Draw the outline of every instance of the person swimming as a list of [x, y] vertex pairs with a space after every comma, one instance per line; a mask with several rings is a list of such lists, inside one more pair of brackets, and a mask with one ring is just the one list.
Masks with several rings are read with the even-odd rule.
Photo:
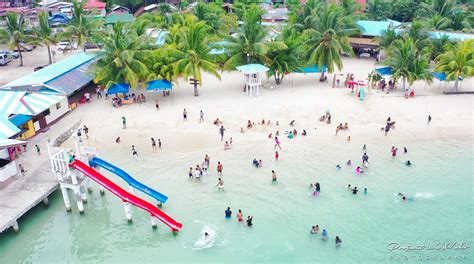
[[317, 182], [315, 185], [315, 191], [316, 193], [320, 193], [320, 184]]
[[341, 167], [338, 163], [338, 165], [336, 165], [336, 169], [339, 170], [341, 169]]
[[327, 229], [323, 229], [322, 233], [322, 237], [325, 241], [326, 240], [330, 237], [328, 237], [328, 234], [326, 230]]
[[409, 161], [411, 160], [407, 160], [405, 163], [406, 166], [410, 166], [413, 164]]
[[346, 166], [351, 166], [352, 164], [351, 160], [348, 160], [346, 164], [348, 165]]
[[310, 233], [313, 234], [317, 234], [319, 231], [319, 227], [317, 224], [316, 226], [312, 226]]
[[352, 194], [357, 194], [359, 190], [358, 190], [356, 186], [355, 186], [353, 190], [352, 188]]
[[351, 185], [352, 184], [348, 184], [347, 189], [352, 190]]

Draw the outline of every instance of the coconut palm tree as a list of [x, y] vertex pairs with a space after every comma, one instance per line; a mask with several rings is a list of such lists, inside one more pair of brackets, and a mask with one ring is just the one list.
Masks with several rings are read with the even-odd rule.
[[455, 45], [456, 41], [452, 40], [451, 41], [447, 35], [444, 35], [439, 38], [435, 38], [431, 39], [431, 48], [430, 59], [433, 60], [438, 56], [443, 53], [450, 49], [452, 45]]
[[20, 60], [20, 66], [23, 66], [22, 46], [29, 43], [36, 42], [36, 38], [30, 34], [25, 31], [27, 26], [25, 21], [22, 15], [18, 15], [12, 12], [8, 12], [6, 16], [6, 21], [7, 27], [4, 29], [0, 29], [0, 43], [7, 43], [10, 49], [18, 49]]
[[274, 76], [277, 85], [281, 84], [286, 74], [293, 72], [304, 66], [304, 62], [303, 58], [304, 54], [303, 41], [301, 35], [295, 31], [290, 29], [291, 28], [286, 28], [283, 33], [279, 36], [277, 40], [282, 42], [288, 47], [282, 50], [270, 52], [268, 55], [270, 62], [268, 63], [269, 69], [268, 76]]
[[102, 24], [102, 20], [96, 19], [90, 16], [86, 15], [84, 8], [85, 1], [78, 2], [77, 0], [73, 0], [73, 12], [71, 21], [70, 25], [66, 29], [65, 35], [70, 37], [76, 42], [78, 46], [82, 47], [84, 52], [86, 52], [85, 43], [92, 40], [93, 34], [99, 30]]
[[49, 62], [49, 64], [53, 64], [52, 63], [51, 45], [53, 45], [57, 44], [58, 40], [58, 36], [56, 36], [53, 32], [48, 20], [48, 14], [45, 12], [41, 12], [38, 16], [38, 25], [34, 30], [35, 35], [37, 36], [41, 44], [45, 45], [47, 47]]
[[334, 72], [336, 66], [340, 71], [343, 67], [341, 53], [345, 52], [352, 55], [352, 49], [349, 42], [349, 36], [357, 33], [358, 29], [356, 26], [352, 17], [348, 15], [344, 15], [344, 11], [340, 7], [333, 5], [329, 5], [314, 9], [311, 16], [312, 23], [311, 28], [304, 31], [304, 35], [306, 39], [305, 44], [307, 47], [308, 62], [312, 64], [317, 64], [320, 68], [325, 65], [329, 73]]
[[441, 16], [442, 15], [437, 14], [433, 15], [433, 16], [423, 20], [427, 28], [431, 29], [440, 30], [444, 30], [449, 28], [451, 24], [451, 22], [449, 18]]
[[208, 34], [210, 29], [206, 24], [204, 20], [193, 24], [188, 27], [182, 29], [182, 30], [179, 34], [180, 43], [175, 47], [171, 46], [167, 48], [168, 55], [174, 60], [173, 65], [176, 75], [183, 76], [186, 81], [191, 77], [196, 81], [193, 82], [194, 88], [194, 96], [199, 96], [198, 87], [202, 85], [202, 75], [201, 71], [207, 72], [213, 75], [220, 80], [220, 76], [218, 72], [219, 67], [212, 61], [212, 55], [209, 54], [210, 48], [208, 44]]
[[[422, 52], [418, 51], [414, 42], [410, 37], [404, 37], [403, 39], [399, 39], [394, 42], [388, 50], [387, 59], [382, 63], [392, 68], [393, 76], [396, 79], [402, 79], [402, 85], [406, 96], [409, 90], [415, 81], [420, 80], [424, 80], [428, 82], [432, 81], [432, 75], [429, 71], [429, 53]], [[407, 89], [406, 85], [407, 81], [409, 85]]]
[[228, 42], [225, 47], [227, 51], [231, 55], [224, 64], [224, 70], [231, 70], [239, 65], [251, 63], [256, 63], [265, 64], [271, 62], [267, 55], [269, 52], [281, 50], [286, 48], [285, 44], [279, 41], [267, 41], [266, 37], [268, 33], [267, 29], [260, 24], [262, 12], [260, 8], [254, 5], [252, 5], [244, 14], [244, 24], [240, 31], [233, 36], [226, 37], [225, 40]]
[[455, 46], [451, 46], [451, 48], [444, 53], [440, 55], [436, 58], [436, 71], [442, 72], [446, 74], [446, 79], [449, 81], [455, 81], [454, 87], [457, 92], [459, 84], [459, 79], [462, 78], [462, 79], [474, 76], [474, 40], [467, 40]]
[[93, 69], [96, 75], [94, 79], [95, 83], [100, 83], [109, 87], [116, 83], [126, 83], [130, 84], [132, 88], [136, 88], [139, 81], [143, 80], [148, 74], [148, 68], [139, 58], [144, 56], [140, 53], [144, 52], [140, 48], [141, 42], [140, 40], [134, 31], [124, 27], [122, 23], [115, 23], [113, 28], [106, 31], [103, 37], [104, 42], [103, 51], [99, 55], [97, 63]]

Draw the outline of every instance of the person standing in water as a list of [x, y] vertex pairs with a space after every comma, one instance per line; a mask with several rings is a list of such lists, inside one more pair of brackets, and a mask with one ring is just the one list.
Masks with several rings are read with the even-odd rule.
[[318, 181], [315, 185], [315, 192], [320, 193], [320, 185]]
[[276, 149], [277, 145], [281, 151], [281, 149], [280, 142], [277, 136], [276, 135], [274, 139], [275, 141], [274, 149]]
[[187, 112], [185, 108], [183, 111], [183, 122], [187, 122], [188, 121], [187, 116]]
[[225, 217], [226, 219], [230, 219], [232, 214], [232, 210], [231, 212], [230, 207], [227, 207], [227, 210], [225, 210]]
[[340, 246], [342, 242], [342, 240], [337, 236], [336, 235], [335, 241], [336, 247], [340, 247]]
[[247, 221], [247, 226], [250, 227], [253, 225], [252, 220], [253, 220], [253, 216], [248, 216]]
[[310, 233], [311, 231], [311, 234], [317, 234], [319, 231], [319, 225], [315, 225], [317, 226], [312, 226]]
[[368, 163], [369, 158], [367, 154], [365, 152], [362, 157], [362, 161], [363, 163], [367, 162]]
[[154, 138], [151, 138], [152, 148], [154, 150], [156, 150], [157, 146], [156, 148], [156, 143]]
[[219, 132], [221, 136], [221, 141], [223, 141], [224, 134], [225, 130], [224, 126], [221, 126], [219, 130]]
[[277, 180], [277, 176], [274, 170], [272, 170], [272, 182], [276, 182]]
[[236, 217], [238, 221], [238, 222], [242, 222], [243, 220], [243, 215], [241, 211], [241, 209], [239, 209], [237, 214]]
[[223, 167], [223, 166], [220, 162], [219, 160], [217, 166], [217, 171], [219, 175], [222, 175]]
[[200, 116], [199, 123], [205, 122], [204, 121], [204, 114], [202, 110], [200, 110]]

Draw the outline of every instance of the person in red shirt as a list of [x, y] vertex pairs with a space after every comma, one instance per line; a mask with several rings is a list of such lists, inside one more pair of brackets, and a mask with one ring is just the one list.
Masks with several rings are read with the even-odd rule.
[[279, 154], [277, 150], [275, 153], [275, 159], [278, 160], [279, 158]]

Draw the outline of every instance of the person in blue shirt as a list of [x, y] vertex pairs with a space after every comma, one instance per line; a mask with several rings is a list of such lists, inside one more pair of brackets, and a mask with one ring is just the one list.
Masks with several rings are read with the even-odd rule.
[[226, 211], [225, 209], [225, 218], [231, 218], [232, 212], [230, 209], [230, 207], [228, 207]]

